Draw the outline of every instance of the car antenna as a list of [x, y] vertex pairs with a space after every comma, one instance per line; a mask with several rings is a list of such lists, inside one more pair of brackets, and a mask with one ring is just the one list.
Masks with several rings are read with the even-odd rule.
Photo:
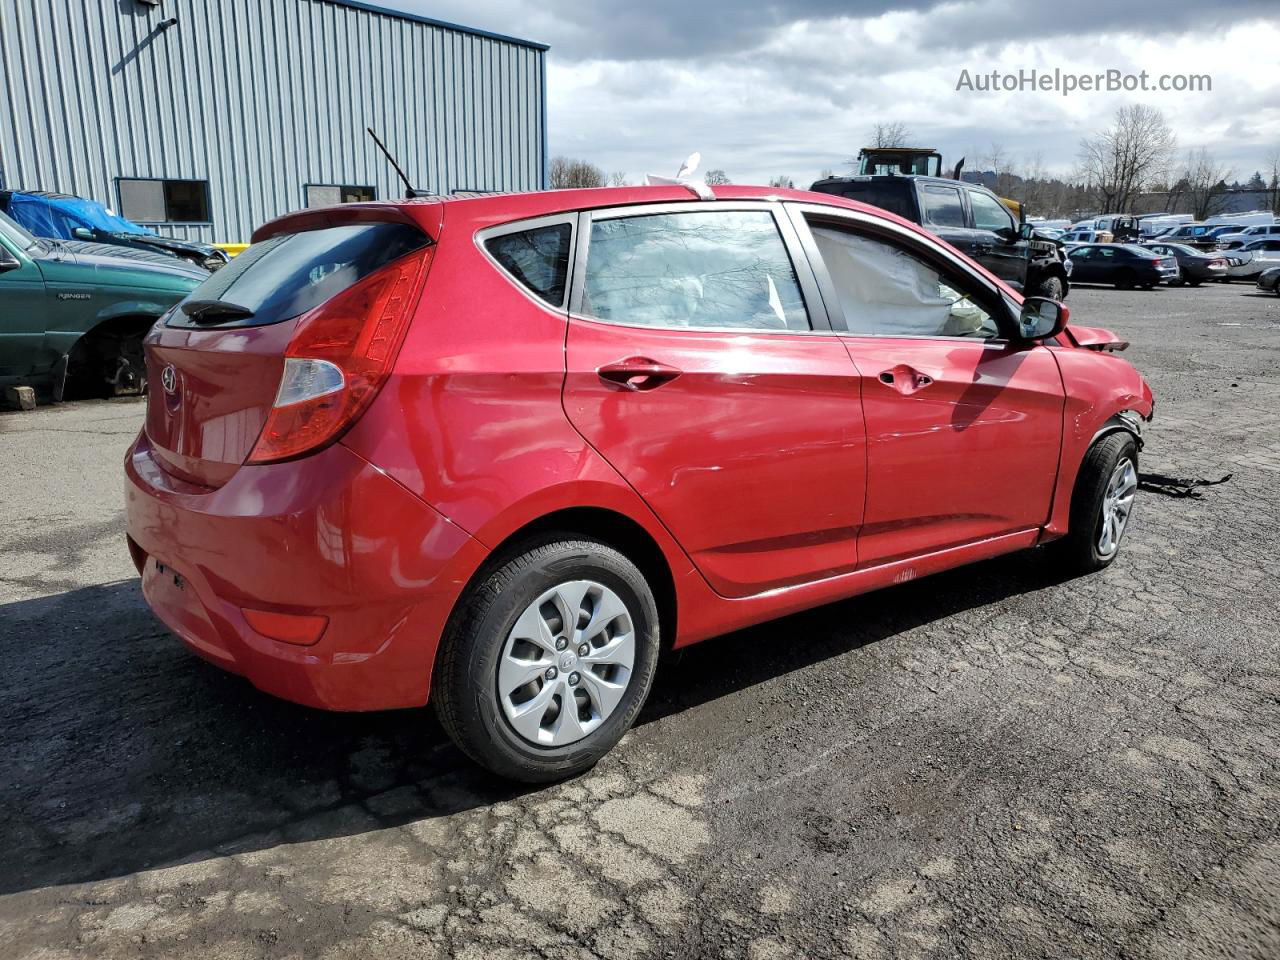
[[416, 189], [396, 161], [390, 152], [370, 127], [366, 127], [367, 131], [405, 185], [406, 189], [405, 198], [410, 199], [431, 196], [431, 192]]

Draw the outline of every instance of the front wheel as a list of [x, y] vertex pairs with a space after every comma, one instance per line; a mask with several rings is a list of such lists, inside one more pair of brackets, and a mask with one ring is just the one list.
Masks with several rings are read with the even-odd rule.
[[628, 731], [647, 697], [655, 671], [659, 647], [659, 620], [653, 593], [639, 569], [622, 553], [598, 541], [563, 536], [532, 544], [484, 576], [463, 599], [443, 641], [433, 684], [434, 706], [445, 730], [460, 748], [481, 765], [501, 776], [530, 783], [560, 780], [589, 770]]
[[1065, 286], [1063, 280], [1056, 276], [1050, 276], [1042, 279], [1036, 286], [1034, 295], [1037, 296], [1059, 301], [1063, 299], [1065, 292]]
[[1105, 436], [1090, 447], [1082, 463], [1074, 488], [1067, 535], [1048, 546], [1068, 572], [1082, 574], [1103, 569], [1115, 559], [1132, 513], [1138, 482], [1136, 439], [1129, 432], [1119, 431]]

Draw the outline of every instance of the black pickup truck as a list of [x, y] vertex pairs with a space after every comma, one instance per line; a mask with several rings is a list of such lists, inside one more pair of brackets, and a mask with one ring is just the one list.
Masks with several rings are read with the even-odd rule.
[[1057, 241], [1038, 236], [1028, 224], [1019, 224], [995, 194], [980, 185], [936, 177], [891, 174], [825, 178], [812, 184], [811, 190], [849, 198], [885, 209], [924, 227], [974, 259], [1004, 281], [1027, 294], [1061, 300], [1068, 295], [1070, 266]]

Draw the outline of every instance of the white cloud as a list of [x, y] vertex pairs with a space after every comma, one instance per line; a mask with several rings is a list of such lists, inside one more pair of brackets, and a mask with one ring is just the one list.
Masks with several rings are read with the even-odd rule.
[[[704, 167], [723, 167], [736, 182], [758, 182], [785, 173], [804, 186], [826, 166], [840, 170], [878, 121], [904, 120], [922, 144], [941, 148], [948, 166], [965, 154], [972, 169], [995, 142], [1016, 158], [1039, 154], [1047, 167], [1065, 172], [1073, 166], [1079, 139], [1105, 126], [1117, 107], [1139, 100], [1163, 109], [1184, 149], [1206, 145], [1245, 178], [1280, 147], [1280, 72], [1275, 69], [1275, 50], [1280, 49], [1280, 10], [1251, 0], [1220, 6], [1165, 0], [1153, 6], [1094, 0], [1039, 5], [1005, 0], [834, 3], [822, 1], [773, 3], [754, 12], [738, 4], [703, 4], [694, 15], [677, 16], [683, 2], [525, 5], [506, 0], [476, 0], [431, 14], [547, 41], [551, 151], [589, 159], [609, 171], [670, 173], [691, 150], [702, 150]], [[1214, 89], [1204, 93], [977, 93], [954, 90], [960, 71], [1055, 69], [1081, 74], [1107, 71], [1210, 74]]]

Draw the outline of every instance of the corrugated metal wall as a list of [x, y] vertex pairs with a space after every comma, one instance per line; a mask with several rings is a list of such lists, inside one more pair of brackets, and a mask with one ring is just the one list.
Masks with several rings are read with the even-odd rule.
[[83, 195], [118, 209], [117, 177], [208, 179], [212, 224], [156, 226], [167, 235], [230, 241], [247, 240], [254, 226], [304, 204], [304, 184], [374, 185], [379, 198], [401, 196], [404, 188], [364, 130], [372, 125], [417, 186], [433, 191], [541, 189], [546, 162], [544, 46], [397, 16], [361, 4], [306, 0], [164, 0], [156, 6], [131, 0], [0, 0], [0, 112], [0, 183]]

